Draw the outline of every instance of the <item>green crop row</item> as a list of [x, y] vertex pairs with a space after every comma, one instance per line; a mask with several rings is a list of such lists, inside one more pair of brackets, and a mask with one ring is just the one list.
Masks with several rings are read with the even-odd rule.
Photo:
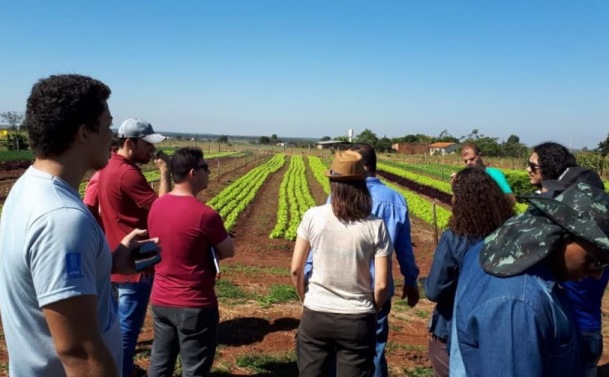
[[207, 203], [223, 217], [226, 229], [231, 230], [235, 224], [238, 217], [253, 199], [262, 185], [266, 180], [270, 174], [274, 173], [284, 165], [285, 161], [285, 154], [277, 154], [264, 164], [253, 169], [249, 172], [235, 181]]
[[[434, 221], [433, 208], [432, 202], [418, 195], [399, 186], [383, 180], [384, 184], [400, 193], [405, 199], [408, 205], [409, 213], [414, 216], [428, 223], [433, 225]], [[439, 229], [444, 229], [448, 226], [448, 222], [452, 214], [449, 210], [439, 205], [435, 205], [435, 216], [437, 225]]]
[[377, 169], [383, 171], [390, 173], [409, 180], [417, 183], [423, 185], [437, 189], [448, 194], [452, 194], [452, 189], [450, 183], [444, 182], [431, 178], [414, 173], [411, 173], [402, 169], [391, 166], [381, 162], [377, 163]]
[[315, 156], [308, 156], [309, 165], [316, 179], [320, 184], [326, 194], [330, 195], [330, 183], [328, 178], [324, 174], [327, 168], [323, 163], [319, 157]]
[[269, 236], [271, 239], [278, 238], [284, 238], [293, 241], [296, 237], [297, 228], [305, 211], [311, 207], [315, 206], [315, 202], [309, 190], [306, 178], [306, 167], [302, 156], [292, 156], [290, 166], [283, 179], [280, 188], [276, 225]]

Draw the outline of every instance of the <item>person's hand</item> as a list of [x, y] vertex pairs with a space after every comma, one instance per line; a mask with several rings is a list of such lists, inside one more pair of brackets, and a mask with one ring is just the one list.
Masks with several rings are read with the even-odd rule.
[[135, 263], [132, 254], [131, 255], [132, 250], [138, 247], [142, 244], [151, 241], [158, 245], [159, 241], [159, 238], [145, 239], [140, 239], [148, 234], [146, 229], [134, 229], [121, 240], [121, 242], [113, 252], [113, 262], [112, 271], [113, 273], [128, 274], [135, 274], [139, 272], [135, 268]]
[[455, 182], [454, 181], [456, 177], [457, 173], [456, 172], [452, 172], [450, 176], [450, 180], [451, 184]]
[[162, 151], [157, 151], [154, 157], [153, 161], [155, 165], [159, 170], [163, 171], [168, 169], [171, 157], [166, 154]]
[[403, 292], [401, 298], [403, 299], [407, 298], [407, 303], [410, 308], [415, 307], [418, 302], [420, 298], [419, 290], [417, 286], [409, 286], [405, 284], [403, 286]]

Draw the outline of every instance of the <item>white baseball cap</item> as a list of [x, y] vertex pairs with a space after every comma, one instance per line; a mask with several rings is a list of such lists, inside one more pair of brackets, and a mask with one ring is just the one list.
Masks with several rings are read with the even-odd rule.
[[151, 124], [147, 121], [136, 118], [131, 118], [124, 121], [119, 128], [117, 134], [117, 138], [140, 138], [150, 143], [155, 144], [159, 143], [167, 138], [162, 135], [155, 132]]

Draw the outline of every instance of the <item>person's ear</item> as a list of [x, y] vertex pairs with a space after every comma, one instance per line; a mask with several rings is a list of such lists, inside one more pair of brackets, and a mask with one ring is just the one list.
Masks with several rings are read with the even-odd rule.
[[83, 123], [77, 130], [74, 138], [76, 142], [82, 143], [86, 143], [89, 138], [91, 134], [91, 132]]

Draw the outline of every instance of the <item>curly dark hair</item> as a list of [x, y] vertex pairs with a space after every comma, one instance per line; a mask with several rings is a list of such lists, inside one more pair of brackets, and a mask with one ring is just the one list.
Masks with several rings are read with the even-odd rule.
[[538, 162], [541, 174], [543, 180], [557, 180], [563, 172], [568, 168], [577, 166], [577, 162], [575, 156], [569, 152], [567, 148], [560, 144], [552, 142], [545, 142], [533, 147], [533, 152], [538, 155]]
[[489, 234], [515, 214], [512, 205], [495, 181], [483, 170], [473, 167], [463, 169], [457, 173], [452, 185], [453, 191], [453, 199], [452, 216], [449, 221], [449, 227], [456, 235], [467, 236], [485, 236]]
[[28, 131], [31, 147], [36, 157], [45, 158], [59, 155], [66, 151], [73, 142], [78, 129], [82, 124], [95, 133], [99, 130], [99, 118], [105, 109], [106, 103], [111, 93], [110, 88], [101, 82], [86, 76], [71, 74], [65, 75], [54, 75], [38, 81], [33, 87], [27, 102], [25, 121]]

